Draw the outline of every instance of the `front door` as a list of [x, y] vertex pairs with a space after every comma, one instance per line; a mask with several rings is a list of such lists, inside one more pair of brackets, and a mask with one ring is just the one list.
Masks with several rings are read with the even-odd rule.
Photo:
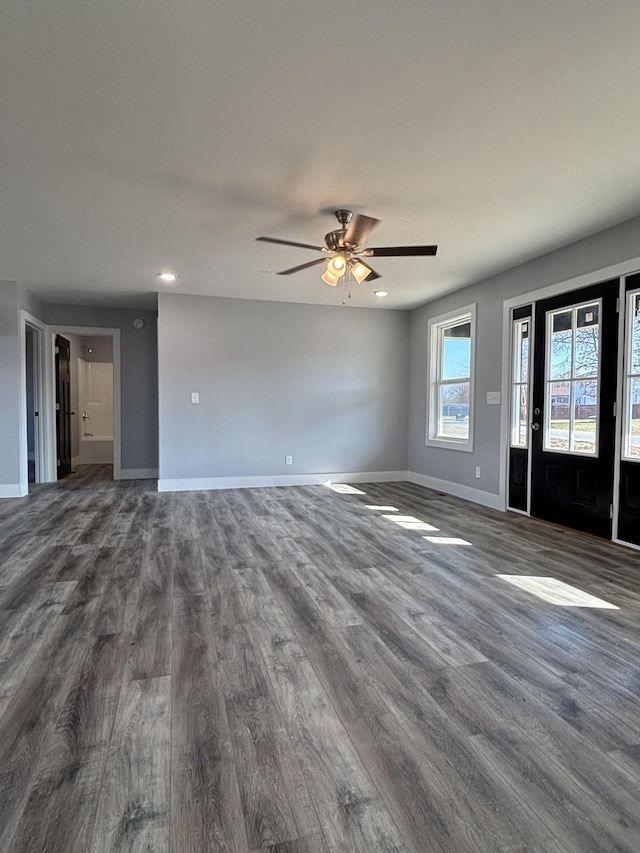
[[71, 422], [70, 399], [70, 341], [57, 334], [56, 339], [55, 363], [56, 373], [56, 437], [57, 459], [57, 478], [61, 479], [71, 473]]
[[611, 539], [613, 493], [617, 346], [617, 301], [620, 283], [616, 279], [536, 303], [535, 328], [534, 377], [531, 417], [531, 514], [536, 517]]

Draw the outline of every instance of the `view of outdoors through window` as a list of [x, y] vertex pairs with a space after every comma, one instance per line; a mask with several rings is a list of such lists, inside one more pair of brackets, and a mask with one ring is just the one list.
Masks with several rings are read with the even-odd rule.
[[546, 367], [546, 391], [544, 449], [596, 455], [598, 443], [598, 406], [600, 346], [600, 302], [596, 302], [547, 313], [548, 345]]
[[528, 398], [530, 318], [514, 321], [512, 393], [511, 398], [512, 411], [511, 420], [511, 446], [528, 447]]
[[468, 321], [460, 324], [442, 328], [440, 344], [440, 374], [438, 386], [438, 420], [437, 437], [468, 440], [469, 436], [470, 406], [471, 340], [471, 323]]
[[624, 438], [624, 457], [631, 459], [640, 459], [640, 292], [629, 293], [628, 313], [629, 317], [628, 338], [628, 345], [626, 361], [626, 398]]

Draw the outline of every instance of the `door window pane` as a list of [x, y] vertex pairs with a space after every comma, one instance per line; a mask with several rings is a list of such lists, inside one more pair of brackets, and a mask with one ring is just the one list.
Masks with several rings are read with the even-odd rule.
[[628, 294], [627, 301], [627, 343], [625, 357], [625, 389], [623, 439], [623, 457], [629, 460], [640, 461], [640, 292], [636, 291]]
[[635, 377], [628, 380], [628, 396], [629, 400], [628, 407], [629, 411], [628, 424], [626, 439], [626, 448], [625, 457], [640, 460], [640, 378]]
[[570, 433], [570, 412], [571, 384], [567, 382], [556, 382], [548, 384], [548, 398], [546, 407], [545, 432], [545, 449], [569, 451], [570, 445], [569, 437]]
[[552, 333], [550, 351], [550, 370], [549, 379], [560, 379], [569, 378], [571, 374], [572, 359], [573, 353], [573, 331], [570, 329]]
[[597, 380], [590, 380], [586, 382], [573, 382], [573, 410], [575, 415], [573, 419], [571, 448], [577, 452], [592, 454], [596, 453], [597, 412], [598, 396], [598, 385]]
[[513, 352], [511, 399], [511, 445], [517, 447], [528, 447], [528, 403], [529, 389], [528, 384], [529, 362], [530, 318], [513, 321]]
[[597, 455], [598, 431], [598, 387], [600, 364], [600, 302], [594, 302], [548, 314], [548, 355], [546, 367], [546, 404], [544, 446], [546, 450], [592, 455]]
[[597, 377], [599, 364], [599, 336], [598, 305], [577, 309], [577, 325], [575, 337], [575, 351], [574, 358], [575, 362], [574, 375], [579, 376]]
[[515, 386], [514, 393], [512, 399], [512, 423], [511, 442], [512, 446], [527, 447], [528, 431], [528, 388], [525, 386]]
[[631, 372], [633, 374], [640, 374], [640, 293], [633, 296], [632, 304], [633, 308], [631, 328]]

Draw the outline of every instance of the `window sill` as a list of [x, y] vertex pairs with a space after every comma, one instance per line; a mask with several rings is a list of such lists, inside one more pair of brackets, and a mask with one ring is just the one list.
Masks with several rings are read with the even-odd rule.
[[460, 441], [427, 437], [425, 441], [425, 445], [431, 447], [435, 447], [443, 449], [453, 450], [465, 452], [473, 452], [473, 441]]

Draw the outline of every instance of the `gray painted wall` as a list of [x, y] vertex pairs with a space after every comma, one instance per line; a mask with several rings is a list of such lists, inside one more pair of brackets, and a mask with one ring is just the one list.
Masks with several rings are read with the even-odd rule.
[[[160, 478], [167, 479], [302, 474], [307, 473], [406, 470], [408, 399], [407, 395], [409, 314], [403, 312], [188, 296], [159, 294], [158, 340], [159, 344]], [[192, 390], [200, 393], [200, 405], [189, 403]], [[294, 466], [283, 465], [286, 453], [294, 455]]]
[[44, 316], [44, 303], [23, 285], [18, 285], [18, 307], [25, 310], [38, 319], [42, 320]]
[[[115, 328], [121, 329], [121, 469], [156, 469], [158, 465], [157, 338], [157, 321], [156, 312], [134, 310], [46, 304], [44, 310], [46, 324], [57, 326], [77, 326]], [[137, 316], [145, 320], [145, 328], [138, 330], [133, 327], [133, 321]]]
[[13, 282], [0, 282], [0, 485], [17, 486], [20, 482], [19, 448], [20, 426], [19, 412], [21, 389], [21, 353], [19, 319], [19, 286]]
[[[501, 390], [503, 302], [507, 299], [640, 257], [640, 221], [639, 217], [457, 292], [413, 311], [410, 324], [410, 373], [409, 470], [495, 494], [499, 493], [501, 407], [486, 405], [486, 392]], [[474, 433], [474, 453], [469, 453], [425, 446], [426, 424], [426, 400], [428, 376], [427, 357], [427, 328], [429, 319], [474, 302], [477, 303], [476, 358], [476, 421]], [[475, 468], [478, 464], [482, 470], [481, 480], [475, 479]]]

